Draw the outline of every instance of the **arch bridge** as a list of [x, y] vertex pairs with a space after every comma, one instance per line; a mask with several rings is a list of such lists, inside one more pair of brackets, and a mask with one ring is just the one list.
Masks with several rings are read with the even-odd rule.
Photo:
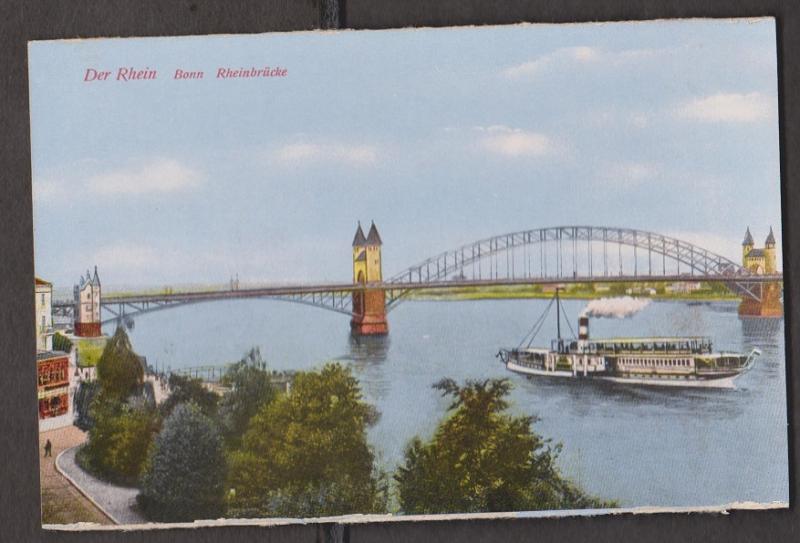
[[[727, 258], [695, 244], [658, 233], [627, 228], [595, 226], [557, 226], [525, 230], [481, 239], [435, 255], [407, 268], [380, 282], [269, 286], [243, 289], [235, 288], [200, 291], [105, 295], [101, 299], [102, 323], [126, 320], [140, 314], [183, 305], [224, 299], [269, 298], [314, 306], [352, 316], [354, 294], [370, 291], [384, 291], [385, 311], [391, 311], [416, 291], [498, 286], [612, 283], [623, 282], [673, 282], [696, 281], [720, 283], [747, 303], [760, 305], [780, 296], [780, 287], [783, 277], [780, 273], [758, 274]], [[53, 303], [54, 315], [72, 318], [74, 309], [72, 300]]]

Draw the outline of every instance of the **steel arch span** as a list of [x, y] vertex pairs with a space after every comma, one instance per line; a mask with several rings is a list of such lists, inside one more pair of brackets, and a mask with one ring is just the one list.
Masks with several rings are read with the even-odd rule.
[[[733, 293], [760, 300], [763, 278], [756, 278], [752, 272], [728, 258], [686, 241], [653, 232], [628, 228], [597, 226], [554, 226], [521, 231], [485, 238], [435, 255], [391, 277], [387, 282], [396, 285], [426, 284], [455, 285], [469, 282], [499, 284], [504, 279], [511, 283], [542, 283], [560, 279], [572, 282], [599, 282], [623, 279], [633, 281], [681, 280], [711, 280], [723, 282]], [[399, 304], [413, 289], [400, 289], [387, 297], [387, 309]]]

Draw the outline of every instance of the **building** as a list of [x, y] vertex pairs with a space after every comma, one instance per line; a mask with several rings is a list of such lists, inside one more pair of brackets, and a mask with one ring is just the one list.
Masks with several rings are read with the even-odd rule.
[[[742, 245], [743, 257], [742, 266], [751, 272], [758, 275], [777, 273], [776, 241], [771, 226], [763, 248], [756, 248], [748, 226]], [[743, 297], [738, 310], [740, 316], [757, 317], [783, 317], [783, 308], [781, 299], [782, 287], [780, 282], [764, 283], [760, 288], [760, 300], [747, 296]]]
[[71, 416], [70, 371], [70, 354], [59, 351], [39, 351], [36, 356], [37, 368], [38, 392], [40, 431], [72, 424]]
[[[382, 267], [381, 256], [382, 240], [373, 221], [368, 234], [366, 238], [359, 222], [352, 246], [353, 268], [353, 283], [367, 286], [371, 283], [378, 283], [382, 281]], [[366, 288], [362, 291], [353, 291], [353, 317], [351, 321], [351, 330], [358, 335], [382, 335], [388, 333], [388, 323], [386, 319], [385, 298], [385, 292], [381, 289], [370, 289]]]
[[742, 244], [743, 248], [743, 266], [749, 270], [757, 274], [770, 274], [775, 273], [777, 269], [776, 254], [776, 241], [771, 227], [763, 249], [755, 248], [753, 238], [748, 227]]
[[52, 350], [53, 322], [52, 319], [52, 284], [39, 278], [35, 278], [35, 307], [36, 315], [35, 326], [37, 342], [37, 351], [47, 351]]
[[36, 338], [37, 393], [38, 399], [40, 432], [71, 425], [73, 421], [73, 409], [72, 400], [74, 391], [75, 355], [74, 349], [69, 352], [53, 351], [52, 292], [52, 284], [39, 278], [35, 278]]
[[665, 287], [665, 292], [669, 294], [687, 294], [698, 291], [702, 288], [702, 283], [695, 281], [678, 281], [680, 282], [675, 282]]
[[93, 277], [87, 269], [86, 277], [81, 277], [80, 283], [74, 286], [74, 332], [76, 336], [83, 337], [97, 337], [101, 335], [100, 299], [101, 295], [101, 286], [96, 266], [95, 265]]
[[635, 287], [630, 287], [626, 289], [626, 295], [643, 296], [655, 296], [657, 292], [655, 288], [642, 286]]

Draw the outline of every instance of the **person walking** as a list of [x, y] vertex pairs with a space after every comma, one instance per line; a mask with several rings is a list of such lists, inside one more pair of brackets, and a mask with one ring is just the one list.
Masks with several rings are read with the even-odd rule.
[[48, 438], [44, 446], [44, 452], [45, 450], [44, 456], [47, 457], [51, 457], [52, 455], [52, 444], [51, 442]]

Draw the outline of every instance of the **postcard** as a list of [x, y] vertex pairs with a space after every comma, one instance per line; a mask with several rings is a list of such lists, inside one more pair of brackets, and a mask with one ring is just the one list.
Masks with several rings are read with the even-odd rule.
[[550, 516], [789, 507], [788, 452], [776, 40], [775, 20], [759, 18], [361, 31], [328, 31], [184, 37], [39, 41], [29, 43], [38, 391], [43, 525], [53, 529], [110, 529], [212, 521], [281, 523], [333, 518], [345, 522], [431, 518]]

